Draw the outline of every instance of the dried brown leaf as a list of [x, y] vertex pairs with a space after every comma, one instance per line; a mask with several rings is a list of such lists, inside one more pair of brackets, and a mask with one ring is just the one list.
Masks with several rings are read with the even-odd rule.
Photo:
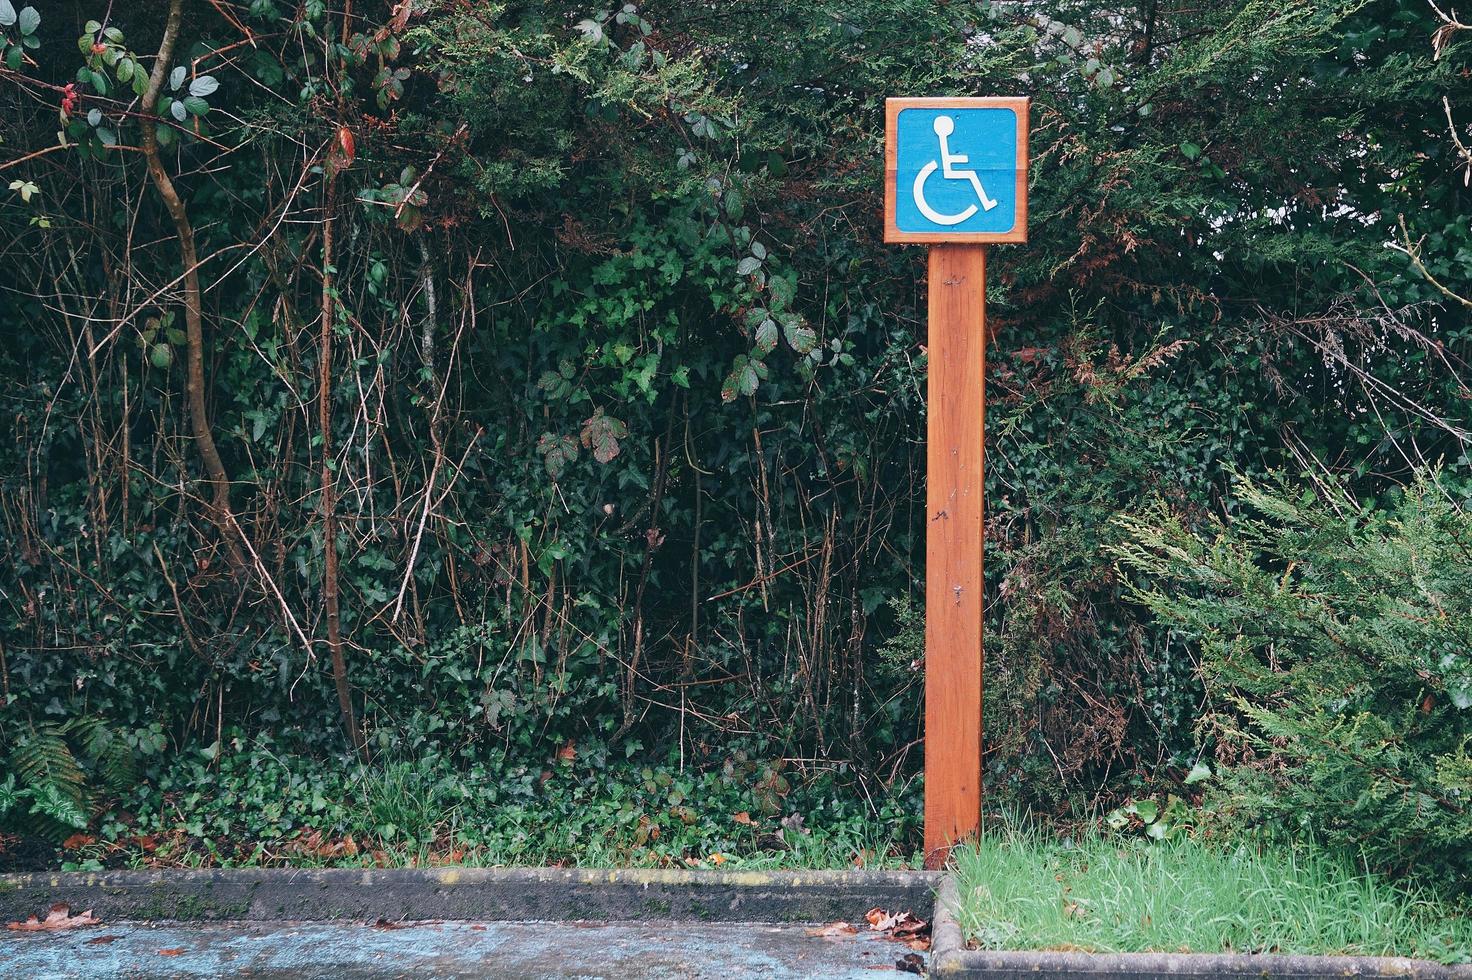
[[100, 921], [93, 917], [91, 909], [74, 916], [70, 914], [70, 907], [65, 903], [57, 903], [50, 908], [45, 918], [41, 919], [34, 915], [29, 917], [23, 922], [11, 922], [6, 925], [9, 930], [26, 932], [59, 931], [73, 928], [100, 925]]

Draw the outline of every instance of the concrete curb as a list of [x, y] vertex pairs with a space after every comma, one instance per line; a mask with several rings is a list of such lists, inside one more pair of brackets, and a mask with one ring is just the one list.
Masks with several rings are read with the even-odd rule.
[[1069, 952], [968, 950], [957, 919], [958, 893], [954, 878], [948, 876], [939, 888], [935, 904], [929, 976], [953, 980], [1035, 980], [1039, 977], [1076, 977], [1082, 980], [1172, 980], [1176, 978], [1313, 978], [1348, 977], [1443, 980], [1472, 978], [1472, 967], [1398, 958], [1323, 957], [1302, 955], [1250, 954], [1171, 954], [1167, 953], [1095, 954]]
[[377, 920], [593, 921], [824, 922], [841, 919], [858, 920], [874, 905], [929, 917], [940, 875], [932, 872], [854, 871], [792, 871], [750, 872], [449, 867], [428, 869], [253, 869], [198, 871], [0, 874], [0, 920], [13, 921], [43, 912], [58, 901], [78, 910], [90, 909], [102, 920], [372, 921]]

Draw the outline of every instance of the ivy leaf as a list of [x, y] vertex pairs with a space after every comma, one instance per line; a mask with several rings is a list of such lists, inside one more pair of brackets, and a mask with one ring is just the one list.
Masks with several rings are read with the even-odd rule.
[[767, 366], [761, 361], [743, 354], [734, 357], [732, 369], [723, 383], [721, 394], [723, 401], [733, 401], [738, 395], [749, 396], [755, 393], [761, 381], [767, 378], [769, 373]]
[[560, 478], [569, 463], [575, 460], [578, 454], [578, 444], [571, 436], [549, 433], [545, 433], [539, 438], [536, 449], [544, 458], [544, 464], [549, 475], [554, 481]]
[[20, 11], [18, 17], [18, 26], [21, 34], [25, 36], [34, 34], [39, 26], [41, 19], [39, 12], [34, 7], [28, 6]]
[[177, 91], [183, 83], [187, 75], [187, 68], [181, 65], [174, 68], [170, 75], [170, 89]]
[[594, 457], [598, 462], [607, 464], [620, 453], [619, 439], [627, 437], [629, 431], [627, 425], [622, 421], [604, 414], [602, 407], [596, 409], [592, 417], [584, 421], [581, 436], [582, 445], [593, 450]]
[[777, 323], [772, 318], [768, 317], [762, 320], [755, 333], [755, 346], [758, 353], [762, 356], [769, 354], [776, 346], [779, 334]]
[[17, 14], [15, 9], [10, 0], [0, 0], [0, 26], [7, 27], [14, 25], [17, 21]]
[[189, 93], [193, 96], [203, 98], [215, 92], [219, 87], [218, 81], [214, 76], [204, 75], [196, 78], [189, 84]]

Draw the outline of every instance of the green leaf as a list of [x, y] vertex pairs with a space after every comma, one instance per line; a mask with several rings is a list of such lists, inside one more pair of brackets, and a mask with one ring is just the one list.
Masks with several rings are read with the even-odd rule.
[[796, 277], [794, 273], [787, 275], [774, 275], [769, 278], [768, 289], [771, 295], [773, 304], [780, 309], [789, 307], [795, 297], [796, 289]]
[[1139, 817], [1144, 823], [1149, 824], [1156, 820], [1159, 813], [1159, 808], [1157, 803], [1152, 800], [1142, 800], [1136, 802], [1132, 805], [1135, 815]]
[[13, 71], [19, 70], [22, 63], [22, 50], [19, 46], [9, 45], [5, 53], [5, 62], [8, 68]]
[[219, 83], [215, 77], [208, 75], [196, 77], [189, 85], [189, 93], [194, 96], [202, 98], [211, 94], [219, 88]]
[[1200, 146], [1190, 142], [1182, 142], [1179, 147], [1182, 154], [1189, 160], [1195, 160], [1200, 156], [1202, 151]]
[[173, 117], [178, 121], [183, 122], [187, 117], [187, 111], [183, 101], [175, 100], [169, 103], [168, 110]]
[[783, 321], [783, 330], [788, 343], [798, 354], [807, 354], [814, 348], [817, 342], [817, 336], [816, 332], [804, 324], [801, 318], [795, 314], [784, 314]]
[[99, 125], [102, 120], [102, 113], [100, 109], [94, 107], [90, 109], [87, 115], [87, 121], [90, 126], [95, 127]]
[[18, 26], [22, 35], [33, 35], [39, 26], [41, 19], [39, 12], [33, 7], [27, 6], [20, 11], [18, 17]]
[[747, 396], [754, 394], [762, 380], [768, 377], [768, 368], [762, 361], [743, 355], [737, 355], [733, 360], [733, 366], [722, 387], [722, 401], [733, 401], [738, 395]]
[[187, 68], [181, 65], [174, 68], [170, 75], [169, 82], [171, 90], [177, 91], [183, 83], [187, 75]]
[[753, 256], [748, 256], [739, 262], [736, 270], [738, 275], [743, 276], [751, 275], [760, 268], [761, 260]]
[[762, 320], [755, 333], [755, 346], [758, 353], [763, 356], [768, 354], [775, 348], [779, 335], [777, 323], [772, 318], [768, 317]]
[[0, 27], [8, 27], [14, 25], [17, 21], [17, 12], [10, 0], [0, 0]]
[[192, 95], [186, 97], [182, 100], [182, 104], [189, 113], [200, 118], [209, 112], [210, 106], [204, 99]]
[[559, 479], [565, 471], [567, 465], [576, 459], [578, 452], [578, 443], [571, 436], [545, 432], [539, 439], [536, 449], [543, 456], [546, 470], [553, 480]]
[[123, 58], [117, 63], [115, 71], [119, 82], [125, 83], [129, 83], [133, 77], [134, 67], [134, 63], [131, 59]]
[[601, 463], [608, 463], [620, 453], [619, 439], [627, 436], [629, 431], [627, 426], [623, 421], [606, 415], [601, 407], [596, 409], [592, 417], [584, 421], [581, 433], [582, 447], [592, 449], [595, 460]]
[[29, 812], [33, 814], [45, 815], [61, 823], [80, 829], [87, 827], [87, 817], [77, 802], [62, 792], [55, 782], [45, 782], [38, 790], [32, 789], [33, 802]]
[[165, 344], [155, 344], [150, 351], [150, 359], [154, 366], [161, 369], [167, 369], [173, 364], [173, 353], [171, 348]]

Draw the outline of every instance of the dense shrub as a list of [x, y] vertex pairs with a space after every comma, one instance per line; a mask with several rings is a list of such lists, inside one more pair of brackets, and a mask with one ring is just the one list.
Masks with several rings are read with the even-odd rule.
[[[922, 750], [915, 624], [896, 615], [923, 594], [923, 251], [883, 246], [879, 230], [884, 95], [988, 93], [1034, 97], [1029, 243], [993, 251], [989, 310], [987, 760], [991, 794], [1053, 809], [1180, 772], [1192, 758], [1199, 685], [1174, 633], [1120, 598], [1107, 548], [1121, 534], [1110, 518], [1158, 495], [1183, 514], [1234, 507], [1223, 463], [1257, 474], [1302, 452], [1350, 472], [1365, 494], [1404, 477], [1415, 451], [1460, 470], [1468, 311], [1430, 280], [1459, 287], [1472, 210], [1443, 98], [1462, 121], [1469, 43], [1421, 0], [1193, 3], [1062, 0], [938, 4], [931, 0], [655, 0], [638, 6], [444, 0], [114, 4], [71, 0], [1, 28], [0, 137], [9, 185], [0, 202], [0, 760], [73, 717], [99, 718], [157, 785], [208, 752], [214, 771], [248, 769], [263, 739], [297, 771], [435, 756], [466, 772], [543, 772], [562, 754], [720, 773], [738, 752], [797, 781], [832, 772], [871, 810], [914, 797]], [[107, 804], [78, 744], [82, 783], [66, 798], [90, 810]], [[178, 30], [152, 102], [149, 84], [171, 24]]]
[[1363, 501], [1340, 485], [1325, 483], [1299, 492], [1284, 484], [1266, 486], [1244, 481], [1236, 488], [1243, 512], [1190, 527], [1164, 508], [1123, 522], [1131, 541], [1118, 550], [1122, 566], [1142, 584], [1137, 596], [1161, 619], [1197, 642], [1210, 706], [1204, 718], [1228, 773], [1228, 801], [1236, 817], [1305, 831], [1363, 852], [1374, 865], [1403, 873], [1448, 874], [1472, 884], [1472, 639], [1472, 519], [1465, 510], [1469, 498], [1424, 475], [1385, 502]]

